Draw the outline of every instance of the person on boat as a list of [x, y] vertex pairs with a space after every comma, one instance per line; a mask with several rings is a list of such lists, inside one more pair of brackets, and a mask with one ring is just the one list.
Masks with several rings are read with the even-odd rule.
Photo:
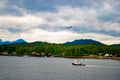
[[74, 64], [80, 64], [79, 60], [74, 60]]

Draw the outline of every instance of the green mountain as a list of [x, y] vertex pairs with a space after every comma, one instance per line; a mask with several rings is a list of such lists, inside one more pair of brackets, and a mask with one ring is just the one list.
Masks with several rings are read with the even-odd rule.
[[78, 39], [80, 40], [75, 40], [71, 42], [67, 42], [63, 44], [73, 45], [77, 45], [88, 44], [93, 44], [102, 45], [104, 44], [100, 42], [95, 40], [89, 39]]

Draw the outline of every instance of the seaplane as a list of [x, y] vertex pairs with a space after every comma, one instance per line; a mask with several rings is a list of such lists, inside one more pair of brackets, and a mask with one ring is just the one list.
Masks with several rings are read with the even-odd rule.
[[73, 26], [69, 26], [65, 28], [70, 29], [73, 28], [71, 27]]

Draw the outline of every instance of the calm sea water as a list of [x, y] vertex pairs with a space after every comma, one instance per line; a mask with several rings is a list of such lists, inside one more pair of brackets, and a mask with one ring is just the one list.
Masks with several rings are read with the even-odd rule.
[[16, 57], [4, 56], [0, 56], [0, 80], [120, 80], [120, 61], [115, 60], [111, 60], [95, 59], [79, 59], [81, 62], [86, 64], [86, 66], [74, 66], [70, 64], [74, 61], [74, 59], [58, 58], [49, 58], [31, 57]]

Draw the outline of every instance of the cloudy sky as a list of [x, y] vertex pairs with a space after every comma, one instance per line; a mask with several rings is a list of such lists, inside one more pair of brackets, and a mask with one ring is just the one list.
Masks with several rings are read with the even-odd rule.
[[[68, 41], [72, 41], [76, 39], [93, 39], [101, 42], [107, 44], [115, 44], [120, 43], [120, 0], [0, 0], [0, 37], [3, 41], [8, 40], [15, 40], [21, 38], [29, 42], [38, 41], [45, 41], [55, 43], [63, 43]], [[67, 26], [72, 26], [72, 28], [68, 29], [65, 27], [69, 27]]]

